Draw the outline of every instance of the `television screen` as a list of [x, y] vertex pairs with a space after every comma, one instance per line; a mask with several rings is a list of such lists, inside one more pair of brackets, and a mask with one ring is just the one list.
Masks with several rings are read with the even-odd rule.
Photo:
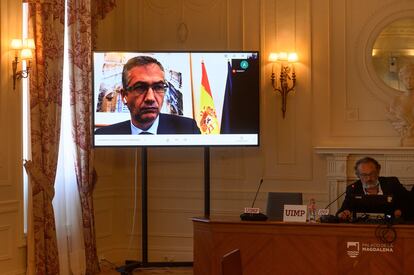
[[102, 52], [93, 52], [93, 141], [95, 147], [106, 146], [259, 146], [259, 55], [258, 51], [228, 52]]

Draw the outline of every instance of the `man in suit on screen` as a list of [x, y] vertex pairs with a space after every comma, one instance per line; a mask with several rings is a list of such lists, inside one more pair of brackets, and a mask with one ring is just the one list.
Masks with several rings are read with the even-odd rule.
[[337, 214], [340, 220], [345, 221], [351, 220], [352, 214], [351, 212], [352, 206], [351, 198], [356, 195], [388, 195], [393, 197], [393, 209], [389, 209], [392, 211], [395, 218], [399, 218], [406, 215], [408, 194], [408, 190], [400, 183], [397, 177], [379, 177], [381, 166], [376, 160], [370, 157], [364, 157], [356, 162], [354, 169], [355, 169], [355, 173], [358, 177], [360, 179], [348, 186], [346, 190], [346, 196], [342, 205]]
[[165, 93], [168, 87], [165, 77], [164, 69], [161, 63], [154, 58], [147, 56], [138, 56], [131, 59], [124, 65], [122, 75], [122, 83], [123, 87], [121, 94], [123, 103], [128, 107], [132, 119], [111, 125], [102, 127], [96, 130], [94, 134], [200, 134], [200, 131], [194, 119], [179, 116], [160, 113], [163, 104]]

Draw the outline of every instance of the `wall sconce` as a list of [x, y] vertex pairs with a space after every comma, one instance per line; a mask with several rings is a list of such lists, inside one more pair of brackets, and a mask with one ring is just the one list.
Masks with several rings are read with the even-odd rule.
[[[27, 78], [29, 75], [31, 63], [32, 55], [32, 49], [35, 49], [35, 44], [33, 39], [12, 39], [11, 44], [11, 48], [15, 50], [15, 56], [13, 62], [12, 60], [13, 80], [13, 90], [15, 90], [16, 82], [16, 80], [24, 78]], [[23, 61], [27, 61], [26, 66], [26, 68], [19, 71], [17, 71], [17, 66], [19, 62], [19, 53], [20, 55], [20, 59]]]
[[[293, 52], [289, 53], [283, 52], [277, 53], [270, 53], [268, 60], [272, 63], [272, 68], [271, 81], [273, 89], [281, 94], [282, 98], [282, 110], [283, 118], [285, 118], [286, 109], [287, 101], [287, 94], [295, 88], [296, 80], [296, 76], [295, 72], [294, 63], [298, 61], [297, 53]], [[279, 85], [278, 85], [275, 74], [274, 65], [276, 63], [280, 63], [280, 68]]]

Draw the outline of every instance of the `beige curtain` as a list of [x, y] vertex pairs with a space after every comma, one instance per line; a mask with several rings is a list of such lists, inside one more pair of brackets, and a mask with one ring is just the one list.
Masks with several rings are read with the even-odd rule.
[[[59, 265], [55, 223], [52, 202], [54, 195], [54, 185], [58, 156], [58, 150], [60, 130], [64, 39], [64, 20], [65, 0], [23, 0], [29, 4], [29, 36], [34, 38], [36, 47], [30, 79], [30, 91], [31, 141], [32, 159], [24, 164], [29, 176], [30, 185], [28, 239], [28, 274], [59, 274]], [[103, 19], [107, 13], [115, 7], [115, 0], [68, 0], [69, 69], [71, 101], [73, 120], [73, 134], [76, 145], [76, 171], [82, 210], [86, 260], [87, 264], [86, 274], [94, 274], [100, 271], [97, 257], [92, 194], [95, 180], [92, 167], [93, 157], [91, 146], [91, 96], [92, 92], [91, 81], [91, 67], [92, 29], [96, 29], [98, 19]]]
[[97, 19], [103, 19], [106, 13], [115, 7], [115, 0], [108, 1], [68, 0], [68, 7], [69, 67], [69, 71], [73, 135], [76, 146], [75, 163], [78, 187], [81, 203], [86, 262], [86, 274], [96, 274], [99, 270], [99, 264], [97, 255], [94, 217], [93, 198], [94, 183], [96, 179], [93, 168], [93, 153], [91, 141], [92, 139], [91, 135], [92, 127], [91, 119], [92, 103], [92, 89], [91, 76], [92, 66], [91, 62], [92, 46], [92, 32], [97, 26]]
[[63, 60], [64, 0], [50, 0], [46, 1], [29, 1], [29, 36], [34, 38], [36, 46], [30, 79], [30, 101], [31, 147], [32, 155], [31, 160], [24, 163], [29, 176], [30, 188], [30, 214], [28, 228], [28, 242], [29, 274], [59, 274], [59, 267], [55, 223], [52, 202], [54, 195], [54, 183], [57, 165], [60, 128], [62, 81]]

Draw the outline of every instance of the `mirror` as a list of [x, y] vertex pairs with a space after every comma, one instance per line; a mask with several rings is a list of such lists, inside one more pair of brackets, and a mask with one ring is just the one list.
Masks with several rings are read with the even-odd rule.
[[388, 86], [394, 89], [395, 93], [386, 108], [386, 117], [396, 131], [399, 133], [401, 146], [414, 146], [414, 17], [410, 17], [396, 20], [389, 24], [380, 32], [373, 45], [372, 54], [372, 60], [374, 69], [377, 76]]
[[[408, 64], [414, 64], [414, 18], [402, 18], [404, 19], [399, 19], [386, 26], [379, 34], [374, 43], [372, 51], [372, 58], [373, 66], [378, 77], [388, 86], [394, 89], [407, 92], [408, 86], [407, 72], [412, 69], [407, 67]], [[405, 75], [405, 81], [403, 80], [404, 76]]]

